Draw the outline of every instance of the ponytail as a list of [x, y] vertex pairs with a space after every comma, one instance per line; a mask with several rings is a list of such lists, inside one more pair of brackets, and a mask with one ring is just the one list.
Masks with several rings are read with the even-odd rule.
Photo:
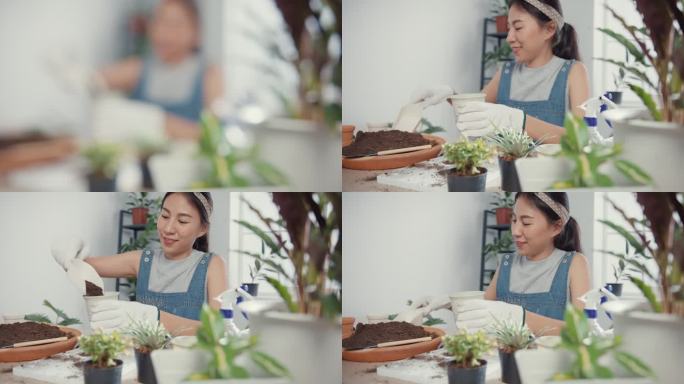
[[579, 52], [577, 34], [575, 29], [570, 24], [566, 22], [563, 27], [557, 35], [556, 40], [552, 48], [552, 51], [555, 56], [568, 60], [574, 60], [581, 61]]
[[576, 220], [571, 216], [569, 220], [566, 224], [562, 230], [554, 239], [554, 247], [565, 251], [569, 251], [582, 252], [580, 240], [580, 232], [579, 225]]

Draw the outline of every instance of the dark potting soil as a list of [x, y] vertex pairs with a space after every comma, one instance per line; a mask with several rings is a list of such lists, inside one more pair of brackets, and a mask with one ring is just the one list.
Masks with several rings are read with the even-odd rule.
[[342, 156], [359, 156], [386, 150], [405, 148], [433, 144], [430, 140], [424, 138], [421, 134], [396, 130], [382, 130], [384, 131], [366, 132], [361, 131], [357, 133], [352, 144], [342, 148]]
[[101, 288], [95, 284], [89, 281], [85, 281], [86, 291], [86, 296], [103, 296], [103, 292], [102, 288]]
[[361, 323], [357, 325], [354, 334], [342, 341], [343, 348], [353, 349], [370, 347], [380, 343], [426, 337], [429, 336], [433, 338], [437, 336], [429, 332], [425, 331], [422, 327], [411, 324], [407, 322], [383, 322], [374, 324], [365, 324]]
[[38, 340], [48, 339], [66, 336], [71, 337], [70, 334], [61, 331], [58, 327], [46, 324], [33, 322], [19, 322], [21, 323], [0, 324], [0, 346], [5, 346], [23, 342]]

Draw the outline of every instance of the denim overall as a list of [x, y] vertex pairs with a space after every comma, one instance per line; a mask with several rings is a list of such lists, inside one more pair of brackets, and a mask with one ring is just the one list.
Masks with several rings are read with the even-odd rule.
[[550, 290], [549, 292], [529, 293], [525, 294], [521, 293], [514, 293], [509, 290], [510, 282], [510, 275], [514, 257], [510, 254], [505, 255], [500, 265], [496, 289], [496, 299], [508, 303], [522, 306], [525, 310], [541, 315], [563, 321], [567, 300], [568, 274], [574, 252], [566, 252], [555, 274]]
[[511, 80], [514, 66], [514, 62], [507, 62], [502, 68], [499, 87], [497, 95], [497, 103], [522, 110], [528, 115], [557, 126], [563, 127], [566, 111], [567, 102], [566, 97], [566, 90], [568, 75], [574, 60], [566, 60], [556, 78], [549, 96], [549, 99], [536, 101], [516, 101], [510, 99]]
[[211, 254], [205, 253], [196, 268], [188, 288], [187, 292], [161, 293], [148, 290], [150, 272], [154, 254], [154, 250], [147, 248], [142, 251], [136, 287], [136, 300], [144, 304], [153, 305], [157, 307], [160, 311], [164, 311], [187, 319], [198, 320], [203, 303], [206, 302], [206, 276]]
[[[189, 99], [176, 103], [165, 103], [149, 99], [147, 95], [147, 83], [151, 66], [151, 59], [145, 59], [140, 79], [138, 83], [130, 96], [134, 100], [155, 104], [163, 108], [166, 112], [186, 119], [192, 121], [199, 121], [202, 109], [203, 109], [204, 91], [203, 70], [198, 71], [193, 90], [190, 95]], [[200, 69], [205, 66], [200, 65]]]

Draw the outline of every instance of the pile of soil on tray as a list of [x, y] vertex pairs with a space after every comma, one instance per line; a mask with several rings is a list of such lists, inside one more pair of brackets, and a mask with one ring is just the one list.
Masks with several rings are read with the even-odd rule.
[[433, 144], [430, 140], [424, 138], [421, 134], [396, 130], [382, 130], [384, 131], [366, 132], [361, 131], [357, 133], [353, 142], [342, 149], [342, 154], [347, 157], [364, 155], [381, 151], [395, 149], [405, 148]]
[[103, 296], [103, 292], [102, 288], [101, 288], [95, 284], [89, 281], [85, 281], [86, 292], [86, 296]]
[[23, 342], [38, 340], [48, 339], [66, 336], [71, 337], [71, 335], [60, 330], [58, 327], [42, 323], [30, 322], [19, 322], [21, 323], [0, 324], [0, 346], [5, 346]]
[[407, 322], [382, 322], [374, 324], [365, 324], [361, 323], [357, 325], [354, 334], [342, 341], [343, 348], [352, 349], [370, 347], [380, 343], [426, 337], [429, 336], [433, 338], [437, 336], [429, 332], [425, 331], [422, 327], [411, 324]]

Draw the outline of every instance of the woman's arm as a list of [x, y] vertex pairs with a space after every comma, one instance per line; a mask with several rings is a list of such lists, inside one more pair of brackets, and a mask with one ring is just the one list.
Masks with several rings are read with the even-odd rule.
[[498, 279], [499, 266], [497, 268], [494, 275], [491, 280], [489, 285], [485, 292], [484, 297], [487, 300], [496, 300], [496, 283]]
[[[213, 256], [210, 261], [207, 273], [207, 300], [210, 307], [214, 309], [220, 309], [220, 303], [213, 299], [218, 296], [227, 289], [225, 265], [222, 259], [218, 256]], [[160, 320], [167, 330], [174, 335], [195, 335], [197, 329], [200, 325], [200, 321], [192, 320], [168, 313], [164, 311], [160, 311]]]
[[220, 67], [215, 65], [210, 65], [207, 69], [204, 78], [204, 104], [205, 108], [211, 108], [214, 102], [224, 97], [223, 76]]
[[141, 254], [142, 254], [142, 250], [137, 250], [115, 255], [109, 256], [88, 257], [84, 261], [92, 266], [99, 275], [103, 277], [136, 277], [138, 273]]
[[138, 83], [142, 69], [142, 60], [136, 57], [132, 57], [100, 70], [99, 74], [106, 84], [109, 89], [117, 90], [127, 92], [133, 91]]
[[492, 79], [490, 81], [484, 88], [482, 92], [486, 94], [485, 101], [489, 103], [496, 103], [499, 84], [500, 81], [501, 69], [499, 68]]

